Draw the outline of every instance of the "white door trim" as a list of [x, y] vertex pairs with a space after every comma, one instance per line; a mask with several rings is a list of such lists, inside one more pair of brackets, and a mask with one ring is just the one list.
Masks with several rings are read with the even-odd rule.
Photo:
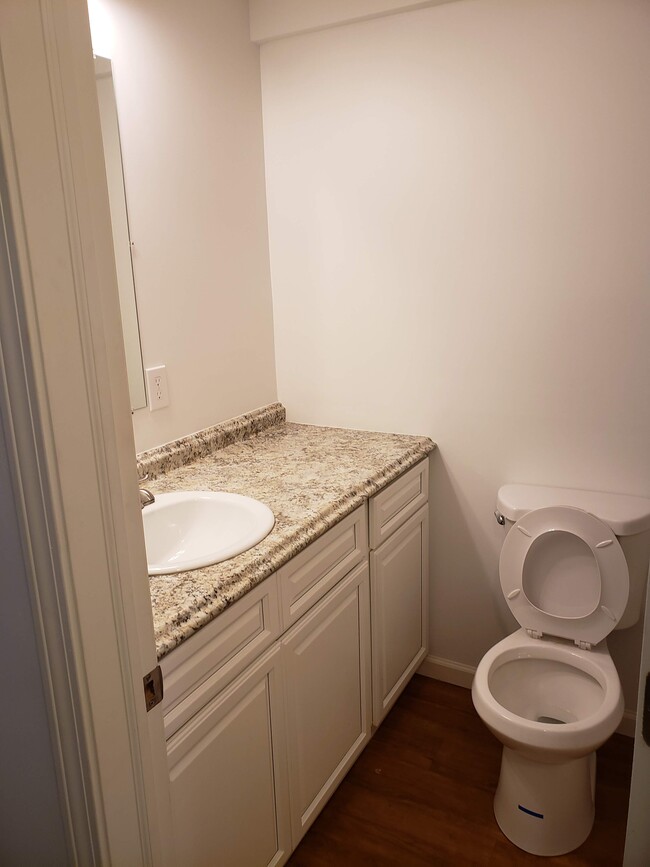
[[80, 0], [3, 0], [0, 5], [0, 143], [4, 279], [0, 285], [0, 411], [12, 467], [12, 481], [27, 569], [61, 800], [72, 863], [159, 864], [173, 858], [169, 837], [167, 776], [160, 708], [145, 713], [141, 676], [156, 663], [128, 398], [86, 3]]
[[634, 753], [624, 857], [624, 867], [637, 867], [648, 864], [650, 860], [650, 828], [648, 822], [648, 812], [650, 785], [650, 746], [642, 736], [646, 679], [650, 672], [650, 591], [646, 598], [643, 642], [641, 654], [640, 671]]

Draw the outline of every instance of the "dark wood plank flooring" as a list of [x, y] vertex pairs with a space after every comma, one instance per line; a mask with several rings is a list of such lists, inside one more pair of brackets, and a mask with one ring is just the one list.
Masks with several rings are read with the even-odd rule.
[[343, 867], [397, 865], [404, 867], [443, 865], [479, 865], [487, 867], [537, 864], [594, 867], [601, 864], [610, 867], [622, 864], [633, 745], [632, 739], [616, 734], [598, 753], [596, 821], [590, 838], [577, 850], [565, 856], [545, 858], [529, 855], [511, 844], [500, 831], [493, 817], [492, 800], [499, 773], [501, 745], [487, 730], [474, 711], [469, 690], [416, 675], [290, 859], [290, 867]]

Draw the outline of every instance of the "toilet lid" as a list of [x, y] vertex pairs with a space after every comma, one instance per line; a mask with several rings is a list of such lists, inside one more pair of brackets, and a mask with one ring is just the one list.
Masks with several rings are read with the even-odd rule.
[[507, 535], [502, 547], [499, 567], [502, 590], [513, 615], [525, 629], [592, 645], [599, 643], [613, 630], [625, 611], [629, 592], [629, 576], [625, 556], [611, 528], [592, 515], [580, 509], [559, 506], [542, 508], [529, 512], [517, 521]]

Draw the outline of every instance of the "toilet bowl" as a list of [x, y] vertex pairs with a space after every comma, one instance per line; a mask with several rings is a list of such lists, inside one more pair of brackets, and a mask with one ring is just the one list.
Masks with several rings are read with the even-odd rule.
[[[630, 578], [629, 562], [612, 527], [594, 515], [598, 510], [607, 512], [619, 533], [633, 526], [635, 535], [644, 534], [644, 544], [634, 546], [642, 562], [633, 564], [633, 581], [645, 580], [650, 552], [650, 500], [618, 497], [619, 510], [611, 511], [614, 495], [518, 486], [513, 499], [512, 486], [500, 490], [498, 504], [510, 526], [502, 547], [499, 569], [502, 590], [510, 609], [522, 627], [492, 647], [480, 661], [471, 689], [475, 708], [488, 728], [503, 744], [501, 770], [494, 801], [495, 818], [504, 834], [519, 847], [536, 855], [561, 855], [578, 847], [589, 836], [594, 820], [595, 750], [611, 736], [621, 721], [624, 705], [620, 681], [604, 640], [622, 619], [628, 605]], [[590, 511], [574, 506], [590, 505]], [[531, 502], [540, 508], [525, 508]]]
[[532, 759], [549, 763], [555, 763], [586, 755], [604, 743], [618, 727], [623, 715], [623, 699], [618, 674], [605, 645], [588, 652], [568, 644], [532, 638], [521, 628], [497, 644], [484, 656], [477, 670], [472, 689], [476, 709], [487, 726], [507, 746], [518, 749]]
[[495, 818], [504, 834], [521, 848], [536, 855], [558, 855], [577, 848], [589, 835], [594, 819], [595, 751], [614, 733], [623, 716], [623, 699], [618, 674], [605, 646], [587, 652], [569, 644], [531, 638], [523, 628], [492, 647], [479, 664], [472, 688], [472, 697], [477, 711], [488, 728], [504, 745], [499, 782], [494, 803]]

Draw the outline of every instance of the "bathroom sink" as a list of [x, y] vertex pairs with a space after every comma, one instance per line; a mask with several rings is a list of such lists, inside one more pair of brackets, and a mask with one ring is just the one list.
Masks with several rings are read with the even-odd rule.
[[266, 505], [250, 497], [224, 492], [191, 491], [156, 495], [155, 502], [145, 507], [142, 513], [149, 575], [163, 575], [199, 568], [224, 561], [251, 548], [264, 538], [274, 526], [274, 515]]

